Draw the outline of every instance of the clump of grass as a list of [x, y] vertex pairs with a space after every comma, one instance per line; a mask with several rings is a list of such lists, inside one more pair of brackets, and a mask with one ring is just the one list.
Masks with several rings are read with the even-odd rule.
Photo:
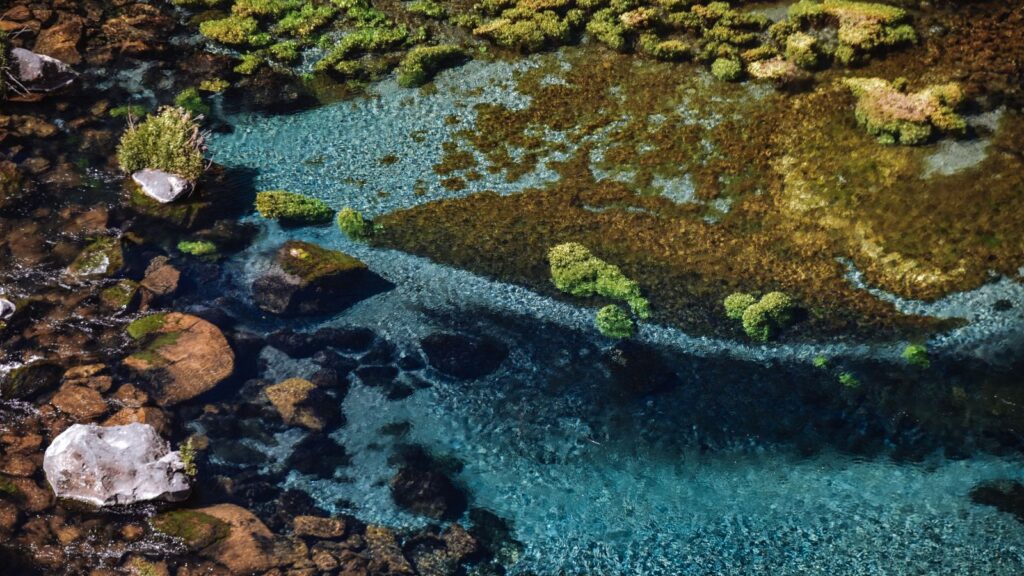
[[185, 109], [174, 107], [163, 107], [155, 115], [151, 115], [137, 125], [129, 116], [129, 124], [119, 143], [117, 154], [120, 165], [125, 172], [130, 173], [147, 168], [162, 170], [195, 181], [201, 176], [207, 165], [203, 155], [205, 151], [205, 138], [196, 119]]

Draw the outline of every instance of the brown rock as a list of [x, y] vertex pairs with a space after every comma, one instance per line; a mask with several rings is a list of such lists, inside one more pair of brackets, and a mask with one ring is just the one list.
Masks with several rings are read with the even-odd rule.
[[53, 495], [51, 490], [42, 488], [29, 478], [12, 478], [8, 480], [17, 490], [21, 498], [22, 509], [29, 513], [37, 513], [47, 509], [53, 504]]
[[200, 554], [225, 566], [234, 574], [245, 574], [270, 570], [283, 564], [279, 545], [270, 531], [257, 517], [247, 510], [232, 504], [222, 504], [197, 510], [220, 520], [231, 526], [227, 536], [202, 550]]
[[97, 363], [95, 364], [89, 364], [72, 367], [64, 373], [63, 377], [64, 381], [90, 378], [97, 375], [106, 370], [107, 366], [101, 363]]
[[312, 559], [317, 569], [318, 569], [322, 572], [330, 572], [338, 567], [338, 562], [332, 555], [325, 551], [321, 551], [314, 554]]
[[296, 516], [293, 522], [293, 530], [295, 535], [325, 539], [334, 539], [344, 537], [347, 529], [347, 524], [344, 518], [328, 518], [312, 516]]
[[0, 499], [0, 534], [9, 533], [14, 529], [19, 519], [19, 513], [17, 508], [13, 503]]
[[219, 329], [209, 322], [193, 316], [173, 312], [144, 318], [138, 321], [149, 325], [144, 334], [137, 334], [143, 349], [124, 360], [124, 364], [146, 379], [153, 390], [152, 396], [154, 401], [161, 406], [169, 406], [195, 397], [209, 390], [231, 375], [234, 369], [234, 355], [227, 341]]
[[264, 392], [271, 403], [277, 410], [286, 424], [291, 425], [298, 425], [316, 431], [323, 430], [326, 426], [335, 422], [340, 418], [340, 411], [337, 406], [324, 398], [317, 390], [316, 385], [307, 380], [296, 378], [291, 378], [265, 388]]
[[40, 31], [37, 37], [33, 50], [38, 53], [53, 57], [72, 65], [80, 64], [81, 56], [78, 50], [78, 45], [82, 38], [83, 30], [83, 23], [81, 18], [72, 14], [62, 13], [56, 24]]
[[165, 435], [169, 430], [167, 415], [160, 409], [153, 407], [145, 407], [127, 408], [122, 409], [106, 420], [102, 426], [111, 426], [124, 425], [132, 423], [142, 423], [151, 425], [159, 435]]
[[368, 525], [364, 535], [370, 558], [369, 569], [371, 573], [381, 573], [395, 575], [414, 575], [415, 571], [412, 565], [404, 556], [393, 531], [385, 527], [376, 525]]
[[92, 421], [107, 413], [107, 406], [100, 393], [93, 389], [83, 386], [64, 384], [49, 402], [60, 411], [71, 416], [77, 421]]
[[131, 384], [126, 384], [118, 388], [116, 392], [110, 397], [116, 402], [126, 407], [141, 407], [149, 401], [149, 396], [143, 391]]
[[148, 265], [144, 278], [139, 284], [157, 296], [165, 296], [173, 294], [177, 290], [180, 277], [180, 272], [173, 266], [167, 263], [166, 257], [156, 258]]
[[23, 454], [9, 454], [0, 459], [0, 473], [12, 476], [25, 477], [30, 477], [39, 469], [42, 463], [42, 454], [27, 455]]
[[139, 540], [145, 533], [145, 530], [140, 524], [131, 523], [123, 526], [121, 530], [121, 536], [127, 541], [131, 542]]

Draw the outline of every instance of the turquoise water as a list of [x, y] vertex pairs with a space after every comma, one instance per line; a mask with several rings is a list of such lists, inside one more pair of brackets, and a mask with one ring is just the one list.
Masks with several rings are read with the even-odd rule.
[[[292, 472], [282, 486], [304, 490], [330, 512], [353, 512], [365, 521], [417, 527], [426, 521], [395, 508], [386, 485], [395, 468], [387, 460], [400, 443], [415, 443], [465, 464], [455, 479], [467, 488], [472, 506], [486, 508], [511, 521], [522, 548], [510, 564], [511, 573], [563, 574], [1024, 574], [1024, 527], [1010, 515], [970, 503], [968, 491], [982, 480], [1024, 477], [1020, 459], [981, 455], [953, 460], [932, 449], [911, 462], [894, 460], [889, 441], [854, 457], [843, 437], [871, 426], [876, 415], [853, 415], [853, 427], [829, 430], [830, 415], [800, 403], [807, 385], [790, 380], [804, 372], [783, 370], [768, 359], [805, 363], [814, 353], [893, 356], [899, 349], [846, 343], [762, 348], [689, 337], [664, 327], [644, 326], [640, 338], [666, 347], [681, 381], [668, 393], [648, 397], [623, 395], [599, 359], [607, 346], [592, 329], [592, 311], [411, 256], [351, 243], [331, 227], [285, 230], [268, 223], [255, 246], [227, 263], [228, 291], [242, 298], [266, 262], [266, 253], [288, 238], [307, 239], [357, 255], [397, 287], [304, 329], [333, 324], [368, 326], [404, 350], [415, 350], [419, 339], [437, 330], [465, 329], [495, 335], [510, 345], [511, 355], [499, 371], [479, 381], [453, 381], [428, 370], [419, 375], [433, 385], [399, 401], [387, 400], [380, 390], [356, 382], [343, 404], [348, 423], [332, 434], [353, 457], [342, 478], [321, 481]], [[435, 93], [403, 92], [385, 81], [373, 97], [288, 116], [232, 118], [236, 131], [210, 139], [215, 161], [254, 170], [257, 189], [284, 188], [376, 214], [447, 196], [488, 188], [510, 193], [553, 176], [542, 171], [512, 186], [495, 176], [456, 194], [441, 187], [430, 168], [440, 157], [440, 143], [459, 128], [443, 121], [450, 114], [470, 123], [474, 99], [522, 104], [506, 82], [511, 65], [471, 64], [456, 78], [444, 74]], [[996, 285], [933, 305], [950, 311], [976, 310], [981, 327], [989, 301], [1016, 287]], [[265, 350], [268, 381], [310, 374], [314, 366]], [[303, 434], [292, 429], [257, 447], [284, 458]], [[825, 431], [808, 451], [799, 437], [802, 422]], [[383, 434], [380, 428], [397, 422], [410, 425], [401, 438]], [[467, 96], [467, 88], [488, 86], [483, 96]], [[418, 181], [429, 187], [425, 197], [412, 193]], [[391, 153], [400, 161], [387, 166], [378, 160]], [[981, 350], [994, 332], [977, 340]]]

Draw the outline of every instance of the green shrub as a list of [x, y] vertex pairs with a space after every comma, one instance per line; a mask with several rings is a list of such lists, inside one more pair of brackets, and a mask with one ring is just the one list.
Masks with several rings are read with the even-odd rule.
[[410, 50], [402, 60], [398, 67], [398, 84], [404, 87], [416, 87], [430, 81], [437, 73], [445, 68], [460, 63], [465, 57], [465, 52], [459, 45], [445, 45], [416, 47]]
[[241, 16], [233, 15], [221, 19], [209, 20], [201, 23], [199, 29], [201, 34], [217, 42], [227, 45], [242, 45], [250, 43], [251, 39], [259, 32], [259, 23], [250, 16]]
[[265, 218], [276, 219], [287, 223], [304, 224], [315, 224], [329, 222], [333, 215], [333, 210], [322, 200], [284, 191], [266, 191], [258, 193], [255, 203], [256, 210]]
[[635, 330], [635, 324], [629, 313], [618, 305], [611, 304], [602, 308], [596, 313], [595, 324], [601, 334], [607, 337], [619, 339], [628, 338], [633, 337]]
[[909, 364], [922, 368], [927, 368], [931, 365], [926, 346], [918, 344], [910, 344], [902, 351], [902, 356]]
[[711, 71], [714, 76], [720, 80], [732, 82], [740, 80], [743, 75], [743, 65], [738, 59], [720, 57], [713, 61], [711, 67]]
[[758, 300], [753, 296], [746, 293], [737, 292], [726, 297], [723, 302], [727, 317], [734, 320], [741, 320], [746, 309], [755, 304]]
[[203, 156], [205, 149], [205, 140], [198, 124], [189, 112], [180, 108], [170, 107], [163, 107], [154, 115], [149, 116], [139, 124], [131, 122], [121, 138], [117, 151], [118, 160], [123, 170], [129, 174], [145, 168], [157, 169], [178, 175], [192, 181], [197, 181], [207, 166]]
[[196, 115], [208, 115], [210, 112], [210, 108], [203, 100], [198, 88], [194, 87], [190, 87], [179, 93], [175, 99], [175, 105], [188, 111]]
[[357, 240], [364, 240], [373, 235], [373, 228], [372, 221], [368, 220], [358, 211], [350, 207], [345, 207], [340, 210], [337, 217], [338, 226], [350, 239]]
[[781, 292], [771, 292], [766, 294], [756, 303], [746, 308], [742, 316], [742, 322], [744, 330], [751, 339], [760, 342], [766, 342], [776, 336], [779, 331], [791, 323], [794, 305], [790, 297]]
[[639, 285], [624, 275], [618, 267], [607, 263], [591, 254], [587, 248], [578, 243], [571, 242], [557, 245], [550, 250], [548, 256], [552, 278], [555, 285], [559, 290], [575, 296], [584, 297], [596, 295], [626, 302], [637, 316], [642, 319], [650, 318], [649, 302], [641, 295]]
[[206, 256], [214, 254], [217, 252], [217, 247], [213, 242], [200, 240], [198, 241], [181, 241], [177, 244], [177, 248], [180, 252], [194, 256]]

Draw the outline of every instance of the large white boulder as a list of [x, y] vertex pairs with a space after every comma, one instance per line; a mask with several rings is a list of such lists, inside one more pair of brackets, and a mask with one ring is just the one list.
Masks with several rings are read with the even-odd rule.
[[139, 186], [142, 192], [149, 197], [161, 203], [170, 203], [186, 195], [192, 190], [193, 184], [185, 178], [174, 174], [159, 170], [146, 168], [132, 174], [132, 178]]
[[30, 92], [38, 92], [42, 93], [51, 92], [64, 88], [74, 82], [79, 75], [70, 66], [59, 60], [21, 48], [13, 48], [10, 53], [12, 70], [21, 88]]
[[133, 503], [158, 499], [176, 501], [186, 499], [191, 489], [180, 454], [170, 450], [168, 443], [148, 424], [134, 423], [128, 425], [104, 427], [94, 424], [75, 424], [56, 437], [45, 452], [43, 466], [47, 479], [58, 497], [88, 502], [100, 506]]

